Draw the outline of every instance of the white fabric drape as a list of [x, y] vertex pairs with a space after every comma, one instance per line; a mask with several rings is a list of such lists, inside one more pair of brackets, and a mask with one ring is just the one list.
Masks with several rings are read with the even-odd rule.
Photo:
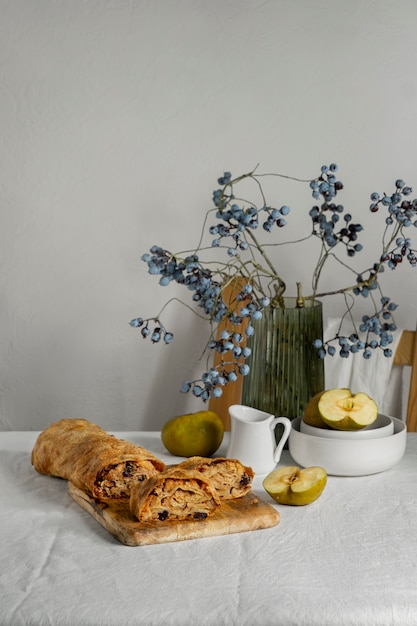
[[[373, 350], [371, 359], [364, 359], [361, 351], [346, 358], [342, 358], [336, 353], [333, 357], [325, 356], [325, 383], [326, 389], [347, 387], [354, 393], [363, 392], [371, 396], [376, 402], [381, 413], [405, 420], [407, 403], [407, 372], [403, 372], [403, 368], [393, 367], [393, 358], [385, 357], [382, 350]], [[340, 318], [330, 318], [325, 322], [324, 333], [325, 340], [334, 337], [340, 324]], [[401, 331], [397, 331], [394, 335], [394, 339], [390, 347], [394, 355], [401, 336]]]

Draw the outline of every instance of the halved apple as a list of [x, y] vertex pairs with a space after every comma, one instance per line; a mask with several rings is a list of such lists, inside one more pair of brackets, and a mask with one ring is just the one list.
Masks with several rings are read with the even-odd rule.
[[262, 483], [265, 490], [277, 503], [288, 505], [306, 505], [312, 503], [322, 494], [327, 482], [327, 473], [324, 468], [317, 466], [302, 469], [297, 466], [288, 466], [276, 469], [266, 476]]
[[326, 391], [321, 391], [313, 396], [309, 401], [306, 406], [304, 410], [303, 419], [306, 424], [316, 427], [321, 428], [328, 428], [327, 424], [323, 420], [318, 409], [318, 404], [320, 399], [325, 392]]
[[361, 392], [353, 395], [350, 389], [332, 389], [325, 392], [318, 401], [318, 409], [323, 420], [326, 424], [332, 428], [340, 430], [358, 430], [373, 423], [377, 419], [378, 413], [378, 408], [376, 403], [368, 394]]

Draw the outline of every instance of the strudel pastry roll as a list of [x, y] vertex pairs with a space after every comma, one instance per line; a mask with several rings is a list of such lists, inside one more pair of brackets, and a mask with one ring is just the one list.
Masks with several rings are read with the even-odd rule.
[[138, 445], [119, 439], [109, 434], [98, 426], [84, 419], [63, 419], [50, 425], [39, 435], [32, 452], [32, 464], [38, 472], [63, 478], [69, 480], [76, 486], [98, 499], [128, 499], [133, 485], [146, 480], [164, 469], [166, 465], [150, 452]]
[[220, 501], [213, 486], [208, 479], [198, 472], [191, 470], [180, 469], [177, 465], [167, 469], [143, 483], [136, 484], [131, 493], [130, 500], [130, 509], [133, 515], [142, 522], [173, 520], [202, 520], [214, 513], [220, 505]]
[[246, 494], [251, 488], [254, 475], [252, 468], [244, 466], [239, 460], [220, 457], [216, 458], [209, 458], [194, 456], [179, 464], [178, 467], [195, 470], [201, 473], [208, 478], [215, 488], [220, 498], [227, 499], [231, 499], [240, 497]]

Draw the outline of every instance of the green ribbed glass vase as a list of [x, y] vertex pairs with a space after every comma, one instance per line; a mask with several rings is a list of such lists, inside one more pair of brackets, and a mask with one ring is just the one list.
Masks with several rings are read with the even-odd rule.
[[247, 345], [253, 350], [247, 362], [250, 367], [250, 373], [243, 379], [242, 403], [278, 416], [286, 416], [291, 419], [303, 414], [304, 408], [311, 397], [324, 389], [324, 360], [319, 358], [313, 344], [314, 339], [323, 339], [322, 302], [305, 300], [303, 308], [297, 308], [297, 298], [283, 298], [283, 308], [266, 308], [261, 319], [253, 323], [256, 333], [248, 338]]

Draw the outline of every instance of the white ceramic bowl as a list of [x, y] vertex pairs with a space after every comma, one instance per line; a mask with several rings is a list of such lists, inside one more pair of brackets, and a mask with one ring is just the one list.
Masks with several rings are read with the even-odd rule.
[[379, 438], [357, 440], [347, 439], [331, 439], [307, 434], [300, 432], [300, 416], [292, 421], [292, 428], [289, 439], [289, 451], [295, 462], [303, 467], [318, 465], [324, 467], [329, 475], [342, 476], [359, 476], [373, 474], [387, 470], [400, 461], [404, 454], [406, 445], [406, 424], [397, 418], [392, 418], [394, 429], [394, 434]]
[[303, 433], [319, 437], [338, 439], [352, 439], [356, 440], [365, 439], [369, 439], [388, 436], [393, 434], [394, 430], [394, 424], [392, 418], [380, 413], [374, 423], [362, 429], [354, 431], [344, 431], [333, 429], [325, 429], [312, 426], [305, 423], [303, 419], [300, 420], [300, 431]]

